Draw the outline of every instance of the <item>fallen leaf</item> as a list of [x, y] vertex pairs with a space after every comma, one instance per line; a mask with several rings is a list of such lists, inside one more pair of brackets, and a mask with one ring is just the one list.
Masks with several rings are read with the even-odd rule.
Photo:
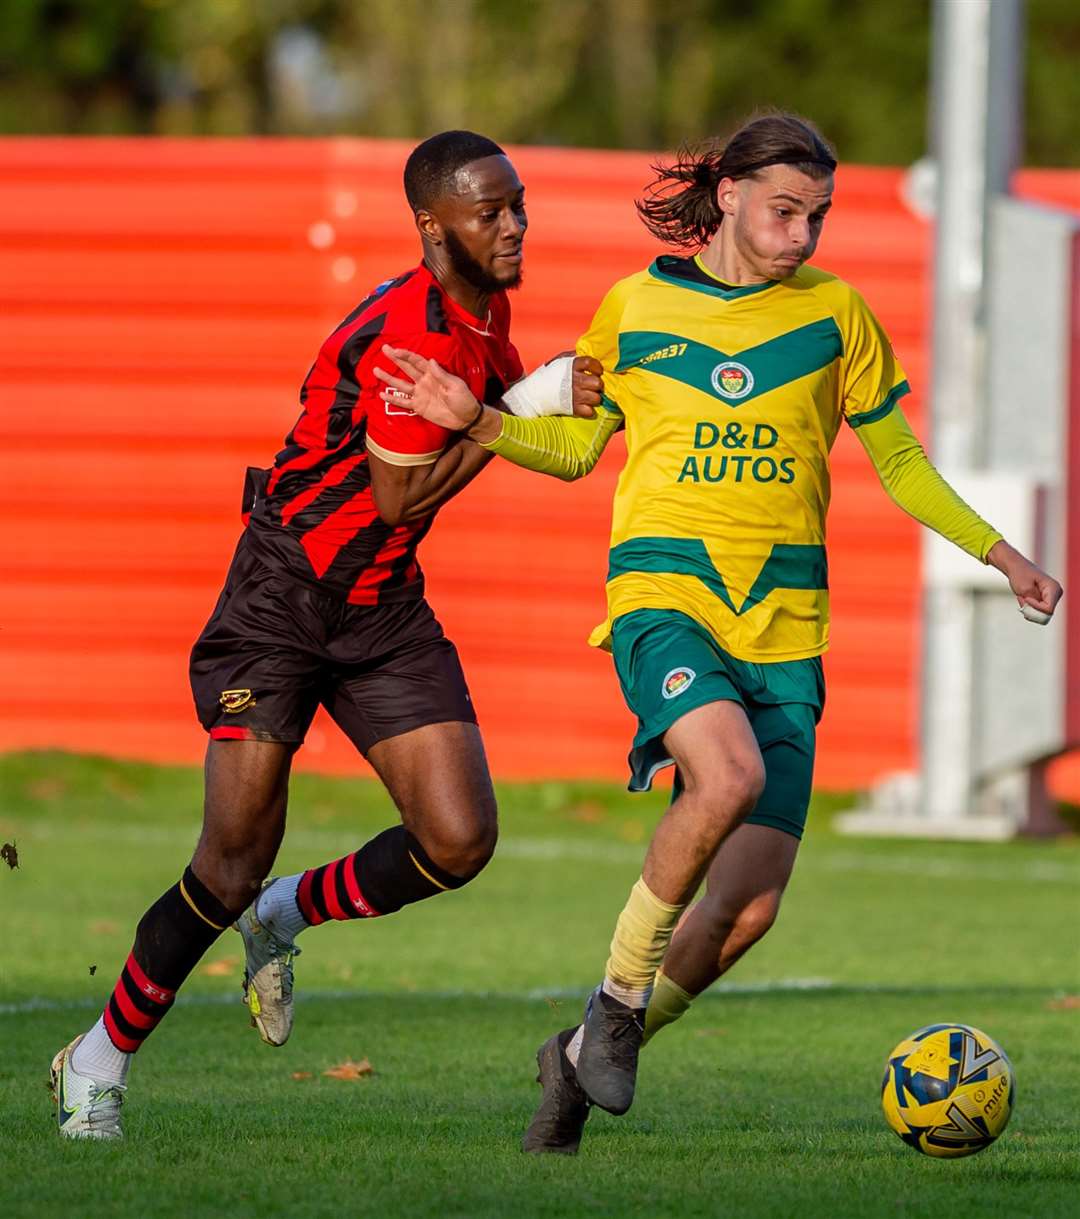
[[356, 1063], [350, 1059], [326, 1070], [322, 1074], [326, 1077], [344, 1080], [354, 1080], [374, 1074], [374, 1070], [368, 1059], [365, 1058]]
[[558, 1000], [548, 996], [545, 996], [545, 1001], [553, 1011], [558, 1011], [561, 1006], [561, 1002]]
[[92, 978], [96, 974], [97, 968], [97, 964], [91, 964], [89, 967], [89, 974]]
[[293, 1080], [300, 1081], [313, 1078], [312, 1072], [299, 1071], [291, 1073], [291, 1077]]
[[239, 956], [229, 956], [203, 964], [200, 971], [203, 975], [213, 977], [231, 976], [234, 972], [239, 963]]
[[92, 934], [103, 935], [110, 935], [116, 933], [118, 929], [118, 924], [114, 921], [106, 919], [90, 922], [89, 929]]
[[17, 849], [14, 840], [10, 843], [5, 843], [0, 849], [0, 860], [8, 864], [9, 868], [13, 870], [19, 867], [19, 862]]
[[1050, 1010], [1063, 1011], [1080, 1009], [1080, 995], [1067, 995], [1048, 1002], [1046, 1007]]

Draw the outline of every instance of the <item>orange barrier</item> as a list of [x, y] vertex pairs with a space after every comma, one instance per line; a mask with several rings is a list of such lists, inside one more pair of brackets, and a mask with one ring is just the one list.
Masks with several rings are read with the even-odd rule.
[[[418, 261], [417, 244], [399, 184], [407, 144], [356, 140], [40, 140], [0, 140], [0, 293], [5, 311], [0, 340], [3, 629], [0, 633], [0, 749], [57, 746], [165, 761], [197, 761], [204, 747], [186, 686], [186, 652], [214, 603], [236, 536], [243, 469], [269, 462], [297, 413], [297, 389], [322, 338], [371, 286]], [[443, 514], [421, 552], [432, 602], [464, 656], [495, 774], [502, 777], [622, 777], [631, 728], [607, 657], [587, 649], [584, 636], [602, 614], [610, 497], [621, 459], [617, 450], [584, 482], [567, 487], [497, 462]], [[857, 444], [845, 433], [836, 447], [829, 537], [835, 621], [818, 774], [822, 786], [849, 789], [914, 762], [918, 576], [916, 527], [886, 499]], [[526, 285], [514, 301], [514, 334], [527, 366], [571, 345], [607, 287], [656, 253], [631, 204], [649, 174], [645, 154], [527, 148], [512, 153], [528, 189], [530, 218]], [[856, 283], [886, 324], [915, 389], [907, 410], [919, 425], [926, 372], [929, 232], [902, 206], [898, 170], [845, 167], [817, 262]], [[309, 767], [352, 773], [360, 763], [333, 726], [320, 718], [301, 757]], [[1021, 190], [1056, 202], [1080, 206], [1080, 173], [1022, 174]]]

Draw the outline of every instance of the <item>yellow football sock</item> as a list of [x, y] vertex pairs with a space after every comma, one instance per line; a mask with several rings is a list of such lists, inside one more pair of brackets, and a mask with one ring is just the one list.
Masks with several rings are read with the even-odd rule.
[[640, 994], [647, 997], [684, 905], [672, 905], [657, 898], [640, 878], [631, 891], [630, 897], [617, 922], [606, 969], [606, 979], [621, 991]]
[[660, 1029], [680, 1018], [688, 1009], [695, 996], [686, 991], [659, 970], [655, 977], [653, 989], [646, 1012], [643, 1044], [647, 1043]]

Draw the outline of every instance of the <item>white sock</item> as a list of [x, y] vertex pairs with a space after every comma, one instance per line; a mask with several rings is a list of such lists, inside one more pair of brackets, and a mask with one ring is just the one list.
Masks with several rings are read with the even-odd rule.
[[110, 1038], [102, 1017], [80, 1041], [73, 1052], [71, 1062], [76, 1073], [88, 1076], [97, 1082], [124, 1085], [134, 1055], [117, 1049]]
[[283, 940], [294, 940], [299, 933], [310, 926], [298, 909], [296, 895], [303, 872], [294, 875], [278, 879], [264, 889], [256, 904], [256, 918]]
[[647, 1007], [653, 989], [651, 985], [643, 989], [631, 988], [605, 977], [601, 989], [607, 994], [613, 997], [626, 1006], [637, 1009], [642, 1009]]
[[572, 1065], [576, 1068], [582, 1042], [584, 1030], [584, 1026], [580, 1025], [577, 1029], [567, 1046], [565, 1052]]

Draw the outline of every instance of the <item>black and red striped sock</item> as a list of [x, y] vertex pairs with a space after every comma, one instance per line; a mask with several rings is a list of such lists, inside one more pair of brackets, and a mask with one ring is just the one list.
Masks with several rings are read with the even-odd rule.
[[229, 912], [195, 875], [189, 865], [179, 883], [168, 890], [146, 912], [138, 925], [134, 945], [103, 1013], [103, 1021], [110, 1040], [118, 1050], [133, 1054], [172, 1006], [177, 991], [202, 956], [241, 912]]
[[461, 888], [472, 877], [458, 877], [447, 872], [433, 862], [413, 835], [400, 825], [381, 833], [354, 853], [302, 873], [296, 892], [296, 905], [304, 920], [312, 926], [331, 920], [347, 920], [385, 915], [445, 891]]

